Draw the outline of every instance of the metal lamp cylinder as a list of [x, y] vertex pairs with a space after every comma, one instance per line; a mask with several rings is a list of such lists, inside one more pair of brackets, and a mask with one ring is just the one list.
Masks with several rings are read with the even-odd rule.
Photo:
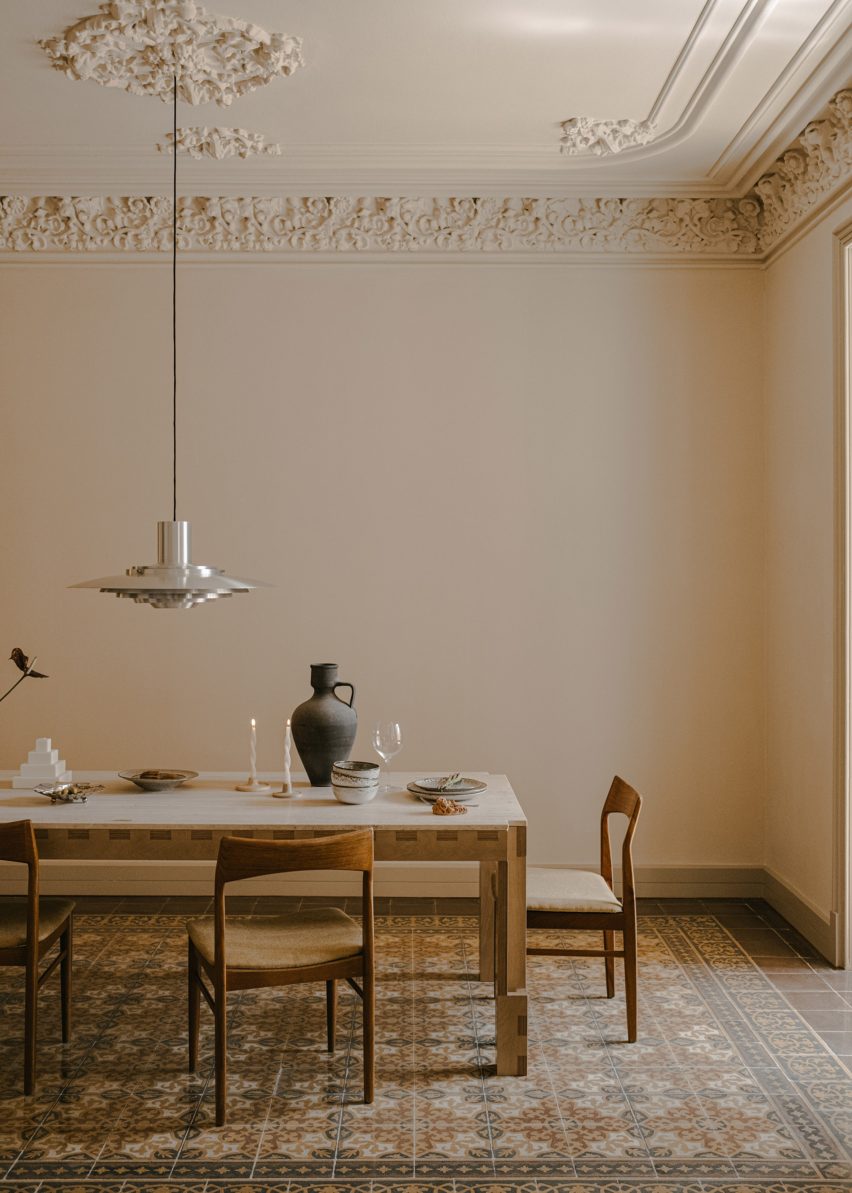
[[186, 521], [158, 521], [158, 564], [162, 566], [177, 567], [187, 567], [190, 562], [190, 523]]

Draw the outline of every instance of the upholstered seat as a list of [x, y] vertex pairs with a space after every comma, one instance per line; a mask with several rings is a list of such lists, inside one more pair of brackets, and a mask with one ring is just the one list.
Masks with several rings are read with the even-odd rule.
[[530, 866], [527, 870], [527, 908], [531, 910], [589, 913], [598, 912], [620, 913], [622, 905], [601, 875], [592, 871]]
[[[345, 980], [363, 1000], [363, 1083], [365, 1104], [374, 1100], [375, 1070], [375, 986], [373, 880], [374, 853], [372, 828], [312, 838], [293, 840], [267, 840], [224, 836], [220, 842], [215, 876], [214, 917], [188, 921], [189, 1071], [196, 1072], [199, 1052], [199, 1014], [202, 995], [213, 1012], [215, 1035], [214, 1064], [216, 1125], [226, 1122], [227, 1066], [227, 995], [235, 991], [325, 980], [328, 1051], [334, 1052], [337, 1011], [336, 981]], [[279, 873], [323, 870], [361, 873], [362, 919], [360, 924], [337, 908], [319, 908], [283, 915], [235, 917], [226, 915], [225, 887], [231, 883]]]
[[[338, 908], [322, 908], [289, 915], [226, 919], [226, 965], [229, 970], [283, 970], [309, 967], [360, 955], [362, 950], [362, 934], [360, 925]], [[203, 959], [210, 965], [214, 964], [215, 952], [214, 922], [213, 917], [188, 921], [187, 928], [190, 939]]]
[[[27, 925], [28, 911], [27, 904], [0, 898], [0, 950], [20, 948], [25, 948], [27, 941]], [[72, 913], [75, 905], [73, 901], [59, 898], [41, 897], [39, 901], [38, 938], [40, 942], [44, 941], [63, 925]]]
[[[632, 841], [642, 802], [639, 793], [617, 776], [613, 780], [602, 810], [600, 824], [600, 872], [533, 866], [527, 868], [527, 930], [603, 931], [603, 948], [527, 945], [527, 954], [596, 957], [604, 958], [607, 998], [615, 995], [614, 960], [619, 957], [624, 960], [625, 994], [628, 1040], [633, 1043], [637, 1037], [637, 921], [632, 849]], [[628, 821], [622, 844], [622, 900], [613, 893], [613, 872], [609, 832], [609, 817], [615, 814], [625, 815]], [[615, 932], [622, 934], [622, 949], [615, 949]]]
[[[41, 986], [58, 967], [60, 976], [62, 1042], [67, 1043], [70, 1038], [74, 902], [68, 899], [39, 897], [39, 859], [32, 821], [24, 820], [0, 825], [0, 860], [25, 865], [28, 872], [26, 902], [0, 897], [0, 966], [15, 966], [24, 970], [24, 1094], [34, 1094], [36, 1086], [36, 1057], [38, 993]], [[58, 950], [53, 959], [40, 971], [40, 963], [58, 941]]]

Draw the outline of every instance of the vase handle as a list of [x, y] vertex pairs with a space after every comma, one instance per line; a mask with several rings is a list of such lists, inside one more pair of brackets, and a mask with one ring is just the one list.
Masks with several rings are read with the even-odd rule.
[[[338, 682], [333, 685], [333, 689], [335, 696], [337, 692], [337, 688], [342, 687], [346, 687], [350, 689], [351, 693], [348, 703], [349, 708], [353, 707], [355, 692], [354, 685], [344, 682]], [[346, 703], [346, 701], [340, 701]]]

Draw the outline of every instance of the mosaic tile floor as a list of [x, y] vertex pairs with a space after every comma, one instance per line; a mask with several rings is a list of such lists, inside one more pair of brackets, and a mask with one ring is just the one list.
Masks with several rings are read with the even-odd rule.
[[[827, 968], [764, 904], [645, 904], [640, 926], [640, 1040], [626, 1045], [622, 988], [613, 1002], [602, 997], [602, 965], [596, 961], [530, 958], [530, 1059], [527, 1079], [498, 1078], [494, 1071], [493, 1009], [487, 986], [477, 983], [476, 918], [468, 901], [379, 904], [377, 1098], [369, 1108], [361, 1103], [360, 1007], [352, 993], [342, 994], [338, 1053], [324, 1052], [324, 992], [317, 986], [244, 993], [230, 999], [229, 1124], [214, 1129], [211, 1073], [212, 1019], [203, 1007], [203, 1065], [197, 1078], [186, 1074], [184, 915], [198, 908], [178, 899], [140, 903], [81, 900], [77, 921], [74, 1041], [60, 1045], [56, 980], [42, 991], [38, 1095], [21, 1097], [22, 1009], [19, 974], [0, 969], [0, 1188], [30, 1193], [158, 1190], [333, 1193], [723, 1193], [850, 1193], [852, 1184], [852, 1077], [844, 1054], [844, 1007], [852, 1017], [852, 980]], [[242, 905], [261, 913], [268, 900]]]

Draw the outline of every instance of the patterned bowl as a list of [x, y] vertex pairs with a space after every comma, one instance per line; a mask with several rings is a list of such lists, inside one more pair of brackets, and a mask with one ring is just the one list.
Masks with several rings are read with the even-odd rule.
[[344, 804], [362, 804], [370, 801], [376, 796], [378, 789], [378, 782], [368, 786], [340, 786], [333, 781], [332, 786], [335, 797], [338, 801]]
[[332, 783], [342, 787], [358, 788], [369, 787], [378, 783], [380, 767], [372, 762], [342, 761], [333, 764], [332, 771]]

